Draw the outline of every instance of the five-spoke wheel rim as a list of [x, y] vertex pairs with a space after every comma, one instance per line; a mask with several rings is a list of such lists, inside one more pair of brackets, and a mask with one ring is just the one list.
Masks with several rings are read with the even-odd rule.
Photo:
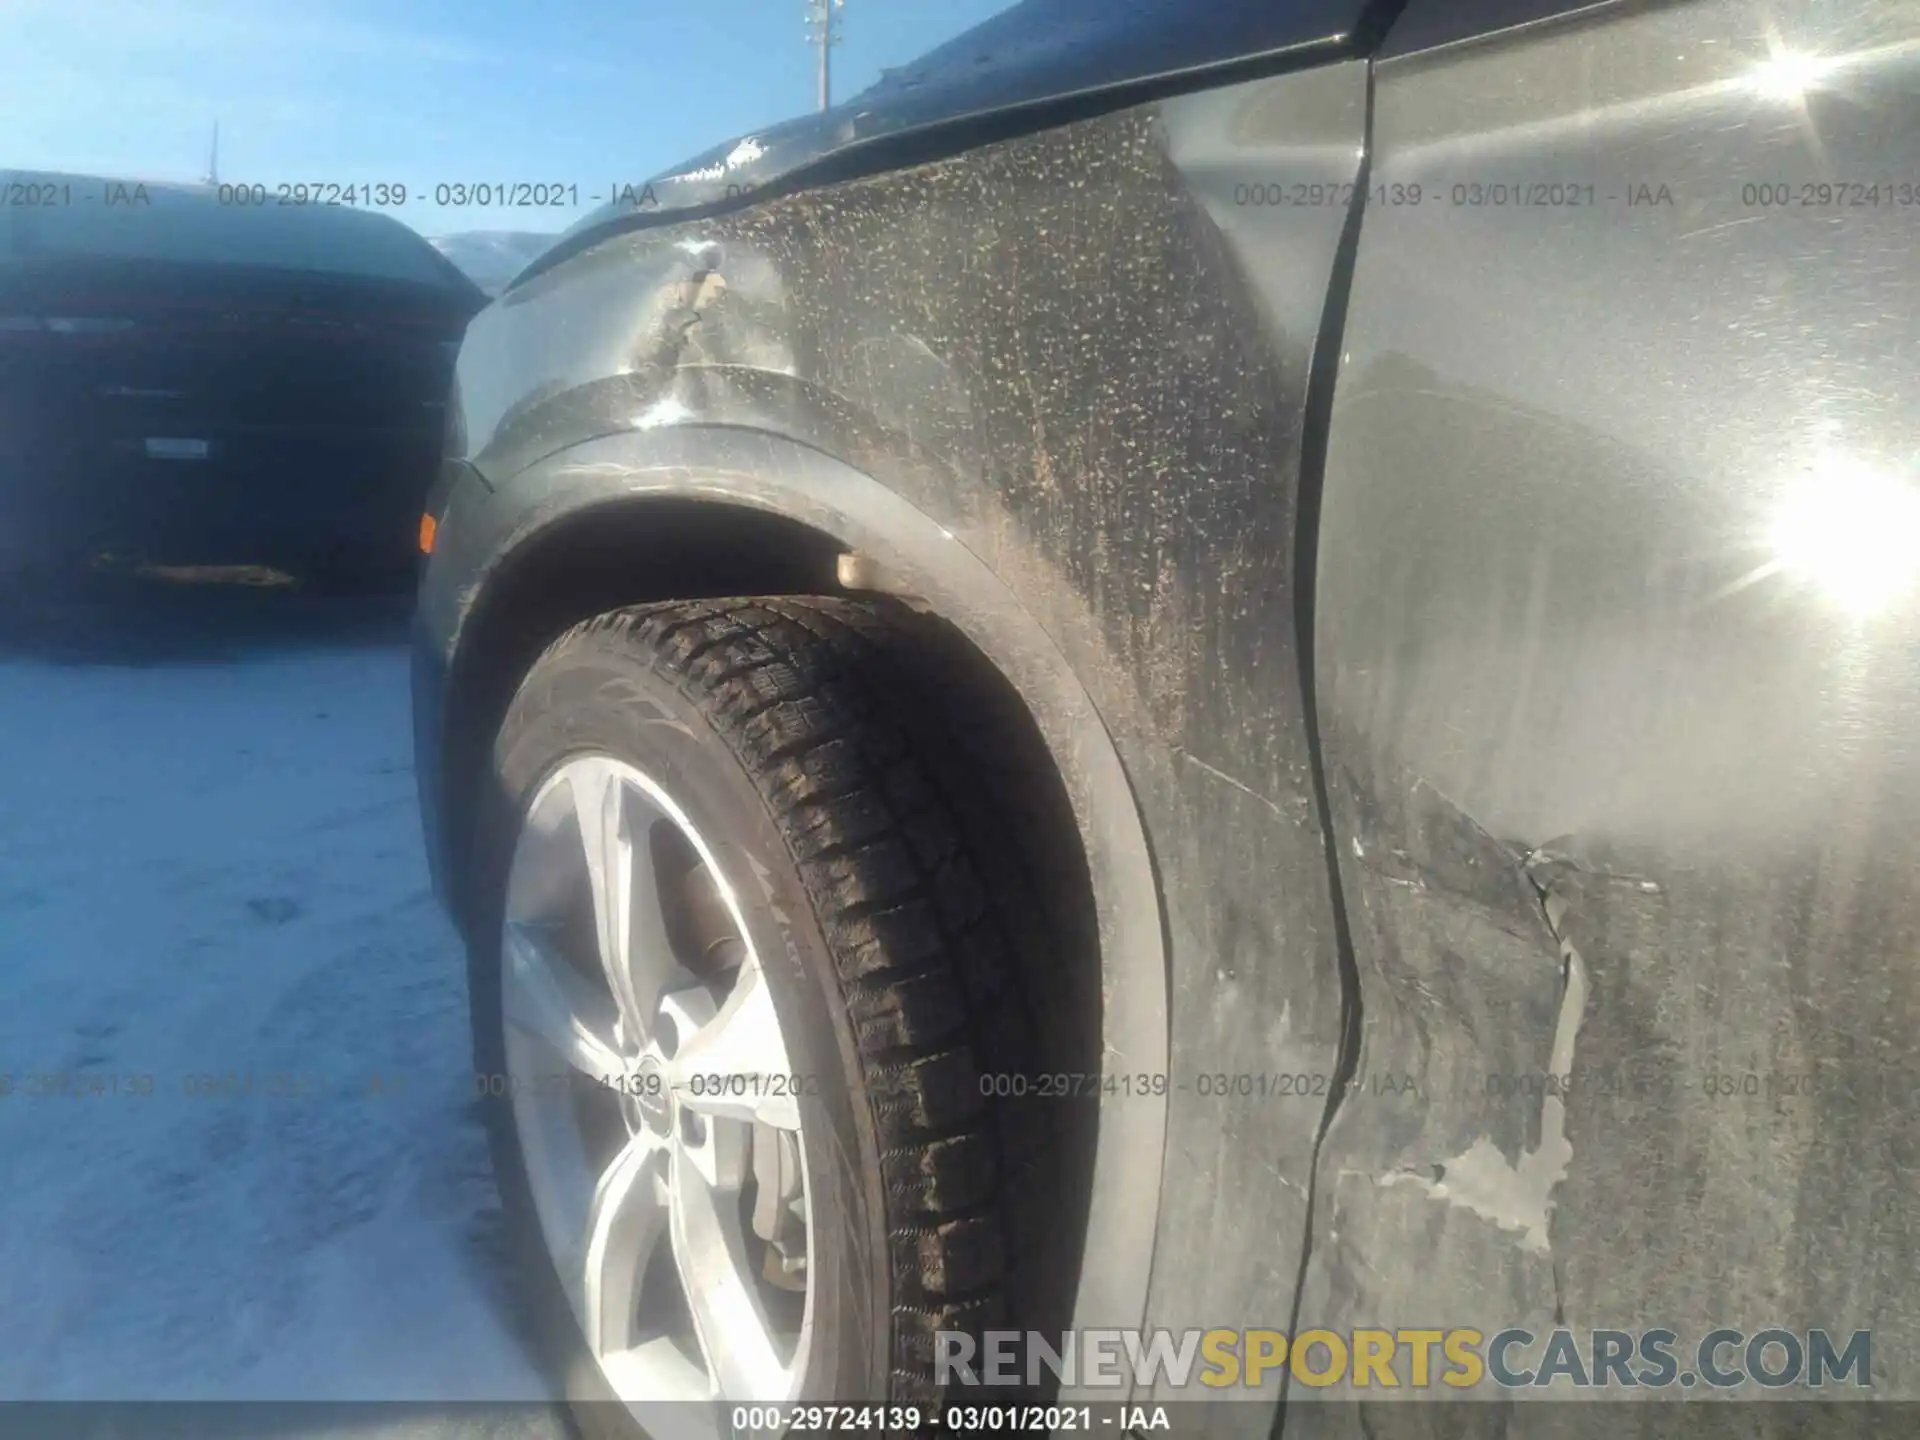
[[778, 1401], [798, 1396], [812, 1323], [811, 1211], [795, 1079], [777, 1014], [733, 891], [694, 824], [657, 783], [632, 766], [602, 755], [581, 755], [553, 771], [526, 809], [509, 872], [501, 961], [507, 1092], [543, 1237], [590, 1352], [614, 1393], [629, 1404], [662, 1400]]

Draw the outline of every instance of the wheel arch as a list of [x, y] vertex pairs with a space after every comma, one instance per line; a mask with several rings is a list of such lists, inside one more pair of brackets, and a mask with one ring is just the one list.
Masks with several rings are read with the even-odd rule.
[[[441, 666], [433, 827], [443, 839], [444, 888], [457, 913], [464, 911], [461, 796], [518, 677], [549, 640], [588, 615], [640, 601], [745, 594], [841, 594], [837, 558], [858, 555], [847, 576], [862, 588], [890, 592], [951, 628], [978, 662], [955, 695], [964, 704], [986, 704], [996, 683], [1015, 696], [1065, 793], [1090, 892], [1101, 970], [1103, 1052], [1108, 1070], [1164, 1076], [1168, 1064], [1169, 992], [1164, 924], [1151, 850], [1131, 785], [1107, 728], [1055, 640], [993, 569], [951, 531], [884, 484], [833, 456], [785, 437], [728, 427], [689, 425], [601, 437], [546, 458], [493, 488], [473, 483], [456, 505], [467, 512], [441, 530], [457, 544], [430, 565], [420, 598], [423, 647]], [[1079, 1328], [1144, 1324], [1166, 1136], [1166, 1097], [1102, 1096], [1087, 1244], [1074, 1323]]]

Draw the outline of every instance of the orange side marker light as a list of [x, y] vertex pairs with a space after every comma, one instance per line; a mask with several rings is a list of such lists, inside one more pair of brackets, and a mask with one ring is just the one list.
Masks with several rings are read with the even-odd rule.
[[437, 533], [437, 522], [431, 514], [423, 514], [420, 520], [418, 536], [418, 548], [423, 555], [433, 554]]

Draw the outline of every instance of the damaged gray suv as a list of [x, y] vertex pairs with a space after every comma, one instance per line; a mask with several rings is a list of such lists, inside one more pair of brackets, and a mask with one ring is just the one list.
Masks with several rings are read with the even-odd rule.
[[[1873, 1332], [1875, 1395], [1920, 1395], [1897, 1356], [1920, 1340], [1920, 1208], [1914, 1196], [1920, 897], [1920, 10], [1895, 0], [1572, 4], [1570, 0], [1028, 0], [834, 110], [723, 144], [575, 226], [474, 320], [459, 356], [443, 471], [425, 520], [415, 688], [419, 774], [435, 879], [471, 953], [475, 1060], [488, 1085], [497, 1172], [556, 1369], [598, 1430], [650, 1425], [648, 1401], [834, 1399], [944, 1409], [981, 1398], [1173, 1400], [1199, 1393], [1166, 1374], [983, 1388], [941, 1362], [994, 1332], [1421, 1329], [1521, 1335], [1462, 1397], [1512, 1398], [1552, 1333], [1705, 1336]], [[1223, 1434], [1361, 1433], [1374, 1395], [1315, 1359], [1244, 1368], [1183, 1426]]]

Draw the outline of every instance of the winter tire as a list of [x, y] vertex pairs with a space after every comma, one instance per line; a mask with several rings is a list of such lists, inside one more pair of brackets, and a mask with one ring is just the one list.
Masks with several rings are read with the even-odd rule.
[[1088, 1109], [1069, 1100], [999, 1094], [995, 1076], [1035, 1071], [1034, 966], [1046, 964], [1044, 911], [1006, 866], [1018, 847], [905, 655], [913, 618], [842, 599], [777, 599], [650, 604], [595, 617], [552, 643], [520, 684], [498, 734], [478, 838], [483, 914], [474, 927], [472, 994], [477, 1080], [533, 1324], [589, 1434], [727, 1429], [727, 1405], [784, 1400], [882, 1401], [937, 1412], [935, 1332], [1065, 1325], [1077, 1259], [1085, 1149], [1060, 1138]]

